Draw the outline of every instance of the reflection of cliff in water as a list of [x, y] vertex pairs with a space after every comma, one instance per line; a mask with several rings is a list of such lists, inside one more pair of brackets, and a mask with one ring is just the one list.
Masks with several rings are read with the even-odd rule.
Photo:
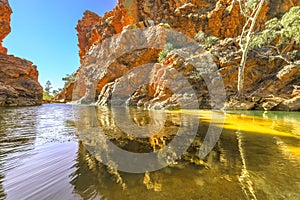
[[[86, 199], [180, 199], [299, 199], [300, 181], [300, 150], [299, 123], [300, 113], [256, 112], [256, 111], [227, 114], [222, 134], [211, 152], [203, 159], [198, 158], [198, 152], [203, 143], [211, 118], [212, 111], [199, 110], [171, 111], [147, 111], [139, 109], [116, 110], [86, 106], [74, 106], [73, 114], [70, 105], [44, 105], [40, 107], [16, 108], [4, 108], [0, 110], [0, 198], [17, 199], [78, 199], [77, 196]], [[156, 152], [172, 142], [180, 129], [185, 131], [196, 120], [201, 123], [197, 124], [196, 136], [186, 152], [166, 167], [154, 172], [138, 173], [126, 173], [116, 170], [116, 163], [110, 162], [109, 167], [98, 161], [102, 158], [112, 158], [104, 154], [96, 154], [92, 150], [105, 149], [106, 142], [102, 143], [99, 127], [104, 131], [104, 136], [118, 146], [131, 152]], [[80, 122], [75, 122], [76, 127], [80, 130], [79, 136], [83, 141], [74, 140], [76, 132], [72, 115]], [[139, 130], [146, 127], [150, 127], [148, 131], [157, 133], [149, 136], [142, 131], [131, 131], [133, 126]], [[165, 154], [159, 154], [164, 158], [173, 155], [174, 149]], [[187, 139], [183, 133], [178, 139]], [[127, 161], [127, 165], [131, 166], [136, 163]], [[214, 126], [222, 126], [218, 122]]]
[[[242, 164], [238, 150], [238, 143], [235, 135], [227, 135], [219, 140], [213, 150], [206, 158], [202, 160], [198, 158], [198, 152], [209, 125], [207, 122], [201, 122], [195, 139], [187, 151], [182, 155], [180, 159], [173, 162], [167, 167], [155, 172], [135, 174], [121, 172], [113, 169], [113, 165], [108, 167], [98, 161], [103, 155], [95, 154], [95, 152], [90, 153], [87, 149], [93, 149], [94, 146], [101, 144], [105, 146], [96, 132], [90, 133], [88, 138], [84, 136], [85, 140], [79, 145], [78, 159], [78, 170], [73, 175], [73, 184], [76, 192], [84, 198], [93, 198], [96, 194], [106, 199], [192, 199], [209, 198], [214, 195], [214, 198], [222, 198], [230, 189], [230, 194], [235, 196], [244, 197], [243, 192], [239, 185], [238, 178], [242, 168]], [[123, 149], [134, 152], [147, 152], [156, 151], [170, 142], [181, 125], [189, 122], [181, 122], [182, 114], [178, 113], [167, 113], [165, 117], [164, 124], [158, 133], [148, 138], [136, 138], [120, 130], [114, 117], [118, 113], [114, 113], [108, 108], [104, 108], [86, 107], [83, 116], [90, 112], [95, 112], [97, 117], [97, 124], [104, 132], [107, 138]], [[149, 125], [153, 117], [160, 123], [161, 114], [148, 113], [149, 111], [129, 108], [128, 114], [134, 123], [138, 126]], [[95, 120], [91, 119], [88, 121], [81, 121], [82, 127], [91, 126], [95, 126]], [[195, 116], [190, 115], [191, 122]], [[227, 184], [225, 188], [219, 186]], [[217, 190], [212, 188], [217, 186]], [[206, 193], [209, 189], [210, 193]]]
[[72, 167], [77, 170], [70, 175], [71, 184], [74, 185], [74, 192], [80, 195], [84, 199], [93, 199], [97, 196], [99, 191], [104, 191], [109, 190], [107, 183], [107, 181], [111, 181], [108, 172], [107, 174], [107, 169], [92, 156], [81, 143], [79, 143], [78, 154], [76, 160], [76, 164]]
[[[94, 195], [109, 199], [231, 199], [235, 197], [239, 199], [275, 199], [279, 197], [289, 197], [297, 199], [299, 188], [299, 162], [297, 158], [296, 149], [299, 145], [299, 138], [293, 132], [297, 126], [289, 124], [286, 115], [281, 116], [277, 114], [252, 112], [248, 115], [244, 113], [227, 114], [222, 134], [211, 152], [203, 159], [199, 159], [198, 154], [211, 121], [211, 111], [183, 111], [178, 112], [146, 111], [141, 109], [113, 110], [106, 107], [80, 107], [80, 123], [76, 123], [80, 130], [80, 136], [82, 143], [79, 148], [78, 161], [79, 168], [73, 178], [72, 182], [78, 194], [85, 198]], [[107, 144], [99, 133], [100, 127], [107, 139], [119, 147], [128, 151], [141, 153], [156, 152], [172, 142], [176, 134], [182, 127], [184, 131], [195, 119], [200, 121], [196, 136], [186, 152], [175, 161], [170, 162], [168, 166], [158, 171], [135, 174], [131, 173], [126, 173], [116, 170], [116, 164], [112, 158], [109, 168], [98, 161], [104, 158], [109, 159], [110, 157], [98, 150], [107, 149]], [[134, 127], [138, 129], [147, 125], [152, 128], [147, 130], [157, 132], [149, 137], [144, 133], [129, 131]], [[164, 157], [172, 156], [172, 151], [160, 156]], [[129, 166], [135, 164], [128, 162]], [[215, 126], [221, 126], [217, 122]], [[297, 119], [298, 115], [292, 118]], [[156, 127], [160, 127], [157, 131]]]
[[[239, 170], [241, 163], [237, 157], [226, 162], [226, 158], [234, 152], [225, 151], [225, 154], [220, 154], [219, 147], [211, 153], [207, 160], [202, 163], [195, 164], [187, 161], [182, 161], [177, 164], [152, 173], [138, 174], [134, 174], [115, 171], [101, 163], [87, 151], [84, 145], [80, 144], [76, 161], [78, 162], [74, 167], [78, 169], [70, 176], [72, 185], [74, 186], [74, 193], [78, 194], [84, 199], [94, 199], [101, 198], [110, 200], [117, 199], [198, 199], [203, 198], [210, 199], [211, 195], [215, 198], [221, 198], [227, 195], [228, 189], [232, 195], [243, 197], [243, 194], [238, 183], [237, 177], [239, 174]], [[226, 185], [226, 187], [221, 187], [221, 185]], [[125, 187], [121, 186], [123, 182]], [[207, 193], [208, 189], [211, 192]]]

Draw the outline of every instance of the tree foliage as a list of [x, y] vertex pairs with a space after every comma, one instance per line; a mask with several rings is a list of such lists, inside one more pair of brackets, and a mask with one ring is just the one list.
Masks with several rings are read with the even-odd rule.
[[194, 39], [198, 42], [206, 46], [211, 46], [215, 44], [216, 44], [216, 43], [218, 40], [218, 38], [214, 36], [207, 36], [203, 31], [199, 31], [195, 36]]
[[64, 87], [66, 87], [72, 82], [76, 79], [75, 73], [71, 73], [73, 74], [66, 74], [66, 77], [63, 77], [62, 79], [64, 82]]
[[46, 83], [44, 90], [44, 92], [48, 93], [49, 95], [51, 88], [52, 90], [52, 85], [50, 81], [48, 80]]
[[43, 94], [43, 100], [50, 100], [50, 99], [54, 97], [51, 95], [51, 91], [50, 90], [52, 89], [52, 85], [50, 81], [48, 80], [46, 83]]
[[251, 45], [252, 48], [270, 48], [274, 50], [271, 52], [269, 51], [265, 53], [269, 56], [277, 57], [282, 59], [291, 64], [291, 60], [296, 56], [296, 50], [291, 51], [294, 44], [300, 44], [300, 7], [296, 6], [291, 8], [287, 13], [285, 13], [281, 19], [274, 18], [266, 22], [264, 30], [254, 35]]
[[207, 46], [211, 46], [217, 43], [218, 39], [217, 37], [213, 36], [209, 36], [205, 39], [205, 43], [203, 43]]
[[52, 93], [54, 97], [59, 94], [59, 90], [53, 90]]
[[173, 45], [170, 43], [166, 43], [163, 50], [159, 53], [158, 62], [159, 62], [163, 61], [166, 57], [169, 51], [171, 51], [173, 49]]

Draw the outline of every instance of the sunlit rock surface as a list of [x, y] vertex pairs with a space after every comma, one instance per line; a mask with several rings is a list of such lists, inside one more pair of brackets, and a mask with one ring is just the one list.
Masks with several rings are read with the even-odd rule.
[[25, 106], [38, 105], [42, 103], [42, 96], [43, 90], [38, 81], [38, 74], [37, 67], [31, 62], [21, 58], [15, 57], [11, 55], [7, 55], [7, 49], [1, 45], [3, 39], [9, 34], [10, 30], [10, 16], [12, 12], [7, 0], [1, 0], [0, 3], [0, 61], [0, 106]]
[[2, 46], [2, 42], [5, 37], [9, 34], [11, 30], [10, 25], [10, 16], [12, 12], [12, 11], [9, 5], [7, 0], [0, 0], [0, 25], [1, 23], [0, 30], [0, 53], [4, 53], [5, 54], [7, 53], [7, 49]]
[[0, 106], [20, 106], [27, 105], [25, 106], [33, 105], [37, 105], [41, 104], [42, 98], [42, 94], [43, 90], [38, 81], [38, 74], [37, 67], [29, 61], [9, 55], [0, 54]]
[[[76, 83], [63, 91], [64, 97], [56, 99], [66, 102], [70, 101], [66, 96], [70, 97], [78, 103], [94, 103], [98, 105], [104, 105], [111, 104], [111, 100], [117, 91], [129, 97], [125, 101], [127, 105], [150, 108], [165, 109], [172, 109], [181, 107], [179, 102], [185, 102], [190, 101], [198, 104], [200, 108], [224, 108], [222, 94], [227, 97], [226, 108], [231, 109], [287, 110], [294, 111], [299, 110], [297, 97], [293, 94], [294, 88], [299, 86], [299, 68], [297, 64], [290, 70], [285, 69], [287, 64], [278, 59], [271, 60], [250, 53], [246, 64], [245, 77], [245, 99], [236, 99], [238, 67], [241, 59], [241, 53], [239, 49], [237, 37], [241, 33], [245, 18], [240, 14], [238, 2], [230, 0], [200, 1], [184, 1], [178, 0], [166, 1], [146, 0], [142, 1], [126, 0], [119, 0], [117, 6], [101, 18], [94, 13], [87, 11], [77, 25], [81, 64], [77, 72], [78, 78]], [[264, 28], [264, 22], [274, 17], [280, 17], [292, 7], [300, 5], [300, 1], [277, 1], [273, 0], [264, 4], [257, 25], [257, 30]], [[198, 49], [190, 52], [194, 47], [196, 41], [191, 42], [198, 31], [202, 31], [209, 36], [214, 36], [220, 39], [218, 43], [209, 48], [204, 47], [197, 43]], [[174, 74], [181, 74], [190, 85], [194, 92], [186, 92], [183, 87], [179, 90], [168, 87], [167, 83], [172, 81]], [[174, 50], [168, 52], [164, 60], [158, 62], [159, 55], [166, 43], [172, 43]], [[137, 74], [136, 69], [148, 63], [153, 64], [153, 68], [143, 74]], [[145, 80], [149, 81], [134, 90], [124, 87], [129, 80], [136, 84]], [[168, 30], [179, 33], [190, 39], [190, 42], [180, 40], [178, 36], [164, 34]], [[211, 80], [212, 86], [205, 79], [205, 71], [209, 71], [212, 75]], [[142, 43], [147, 40], [149, 46], [153, 40], [153, 47], [142, 48]], [[219, 87], [218, 79], [222, 79], [225, 91]], [[179, 56], [179, 51], [189, 53], [185, 56]], [[201, 67], [195, 65], [195, 59], [202, 63]], [[139, 37], [134, 36], [138, 32], [145, 32]], [[123, 91], [116, 86], [123, 84]], [[123, 56], [115, 52], [123, 52]], [[179, 80], [177, 86], [183, 84]], [[124, 49], [131, 50], [124, 53]], [[216, 99], [217, 94], [222, 97]], [[155, 46], [159, 41], [160, 45]]]

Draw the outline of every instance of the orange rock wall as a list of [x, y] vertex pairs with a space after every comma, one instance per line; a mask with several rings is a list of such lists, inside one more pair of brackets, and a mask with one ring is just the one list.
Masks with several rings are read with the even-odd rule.
[[5, 37], [9, 34], [11, 30], [10, 25], [10, 16], [12, 12], [12, 11], [9, 5], [7, 0], [0, 0], [0, 53], [4, 53], [5, 54], [7, 53], [7, 49], [2, 46], [2, 42]]
[[[161, 49], [147, 49], [137, 52], [131, 52], [125, 55], [122, 62], [105, 65], [115, 59], [114, 54], [101, 47], [104, 40], [116, 36], [121, 37], [120, 41], [127, 37], [132, 46], [139, 45], [138, 41], [130, 40], [129, 34], [130, 30], [152, 27], [154, 31], [159, 25], [168, 26], [192, 39], [200, 31], [220, 38], [220, 43], [209, 50], [209, 55], [213, 57], [209, 64], [216, 66], [223, 79], [224, 85], [229, 98], [236, 93], [237, 77], [237, 71], [241, 56], [237, 42], [237, 37], [241, 32], [246, 19], [240, 13], [238, 2], [233, 0], [119, 0], [117, 5], [112, 11], [107, 13], [102, 18], [91, 12], [85, 12], [83, 17], [79, 22], [77, 26], [79, 42], [81, 65], [77, 72], [91, 73], [90, 77], [100, 76], [94, 94], [85, 82], [87, 80], [81, 80], [80, 85], [77, 89], [80, 93], [79, 97], [86, 96], [89, 100], [82, 103], [89, 103], [95, 100], [100, 105], [105, 105], [109, 99], [118, 82], [126, 82], [122, 75], [144, 61], [156, 62]], [[189, 95], [175, 96], [163, 84], [172, 72], [169, 67], [177, 66], [190, 82], [196, 91], [197, 97], [201, 108], [208, 108], [210, 103], [208, 91], [198, 72], [207, 69], [207, 67], [196, 69], [189, 65], [187, 60], [180, 58], [175, 59], [169, 54], [166, 63], [160, 63], [155, 66], [160, 70], [155, 70], [149, 75], [152, 80], [156, 80], [138, 89], [129, 100], [129, 105], [162, 108], [166, 108], [178, 99], [183, 99]], [[295, 75], [288, 81], [279, 80], [276, 76], [284, 65], [281, 61], [271, 61], [249, 54], [245, 75], [245, 88], [249, 95], [255, 96], [248, 109], [273, 109], [281, 103], [268, 105], [270, 100], [264, 97], [275, 95], [283, 97], [282, 102], [290, 98], [293, 90], [292, 85], [296, 85], [299, 80], [299, 74]], [[257, 23], [256, 30], [262, 29], [267, 20], [274, 17], [280, 17], [293, 6], [300, 5], [300, 0], [271, 0], [265, 2]], [[126, 49], [125, 43], [120, 42], [108, 47], [114, 49]], [[156, 32], [148, 34], [149, 39], [158, 37]], [[207, 53], [199, 52], [199, 58]], [[277, 90], [274, 84], [282, 86]], [[100, 74], [93, 75], [92, 71]], [[284, 109], [289, 111], [290, 107]], [[275, 81], [273, 84], [269, 80]], [[64, 91], [72, 91], [67, 89]]]
[[[137, 24], [136, 28], [141, 28], [146, 26], [150, 26], [151, 23], [158, 24], [162, 22], [170, 24], [172, 28], [193, 38], [199, 31], [203, 31], [208, 35], [213, 35], [221, 39], [228, 37], [237, 37], [241, 32], [245, 19], [240, 13], [237, 1], [227, 0], [140, 0], [119, 0], [117, 5], [112, 11], [107, 13], [102, 18], [96, 14], [89, 11], [85, 12], [83, 17], [79, 22], [77, 26], [79, 44], [78, 45], [80, 49], [79, 53], [82, 64], [86, 53], [92, 45], [96, 45], [105, 39], [121, 32], [127, 26], [131, 24]], [[286, 11], [292, 6], [300, 5], [300, 0], [272, 0], [266, 2], [261, 12], [258, 22], [258, 28], [262, 28], [262, 24], [267, 20], [275, 16], [279, 16]]]
[[0, 61], [0, 106], [27, 106], [38, 105], [42, 103], [42, 98], [43, 90], [38, 81], [38, 74], [37, 67], [31, 62], [11, 55], [7, 55], [7, 49], [2, 46], [2, 42], [5, 37], [10, 33], [10, 16], [12, 12], [7, 0], [0, 0]]

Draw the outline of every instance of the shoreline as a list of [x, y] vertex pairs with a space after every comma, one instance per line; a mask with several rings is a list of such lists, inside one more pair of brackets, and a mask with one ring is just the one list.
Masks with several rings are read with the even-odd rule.
[[[269, 112], [267, 111], [274, 112], [300, 112], [300, 110], [286, 110], [282, 109], [268, 110], [262, 108], [264, 107], [260, 107], [263, 109], [255, 109], [255, 102], [247, 101], [238, 101], [232, 102], [230, 101], [225, 103], [228, 104], [226, 105], [231, 104], [230, 106], [227, 106], [223, 109], [218, 109], [215, 111], [222, 111], [226, 112], [227, 111], [256, 111]], [[80, 104], [72, 102], [53, 102], [49, 101], [51, 102], [44, 102], [40, 105], [35, 105], [38, 106], [50, 104], [57, 104], [61, 105], [63, 104], [68, 105], [88, 106], [103, 107], [111, 107], [110, 105], [106, 105], [86, 104]], [[180, 109], [181, 108], [167, 109], [154, 109], [142, 107], [132, 106], [126, 106], [124, 107], [133, 108], [139, 108], [147, 110], [164, 110], [168, 111], [181, 110], [216, 110], [210, 108], [204, 107], [196, 109], [190, 109], [186, 108]], [[21, 106], [16, 106], [19, 107], [23, 107]], [[9, 107], [11, 106], [7, 106], [5, 107]], [[267, 103], [269, 102], [264, 102]], [[251, 109], [246, 109], [249, 108]]]

